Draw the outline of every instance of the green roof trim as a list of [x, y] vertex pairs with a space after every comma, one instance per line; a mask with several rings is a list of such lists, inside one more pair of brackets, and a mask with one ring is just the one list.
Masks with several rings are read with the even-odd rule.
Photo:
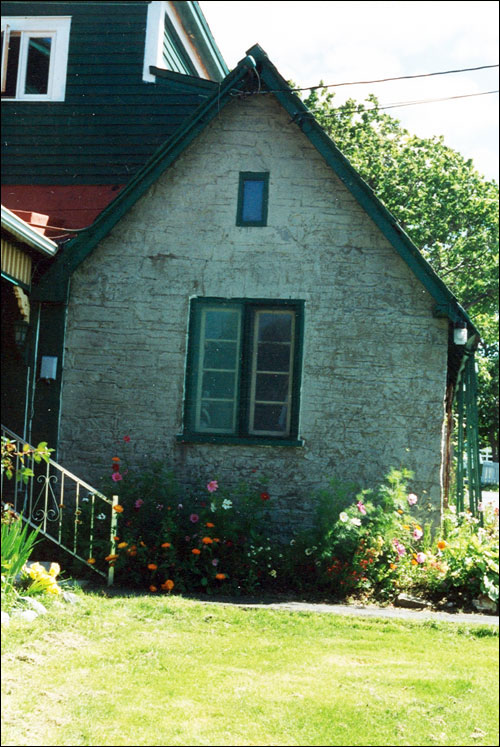
[[201, 132], [228, 102], [235, 99], [231, 94], [237, 91], [254, 91], [257, 80], [261, 90], [270, 90], [301, 130], [373, 221], [435, 300], [435, 315], [449, 318], [452, 322], [465, 321], [469, 330], [469, 344], [475, 344], [481, 335], [461, 305], [387, 209], [317, 122], [311, 113], [282, 77], [259, 45], [255, 45], [222, 82], [217, 89], [194, 113], [156, 152], [146, 164], [98, 217], [95, 222], [67, 244], [52, 267], [41, 281], [36, 297], [47, 299], [60, 295], [62, 288], [54, 287], [55, 275], [68, 277], [145, 192]]
[[203, 61], [209, 74], [214, 81], [221, 81], [228, 75], [229, 70], [216, 43], [214, 38], [199, 6], [199, 2], [173, 2], [174, 6], [188, 34], [193, 36], [196, 40], [196, 46], [200, 50]]

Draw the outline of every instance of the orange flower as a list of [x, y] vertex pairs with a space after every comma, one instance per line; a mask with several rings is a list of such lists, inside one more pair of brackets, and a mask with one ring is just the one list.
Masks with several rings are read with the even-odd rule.
[[137, 549], [136, 545], [132, 545], [130, 548], [131, 551], [135, 551]]
[[220, 542], [220, 539], [215, 537], [213, 538], [213, 542], [218, 543]]
[[441, 550], [445, 549], [448, 545], [448, 544], [446, 541], [442, 540], [440, 540], [437, 544], [438, 549]]
[[152, 592], [157, 592], [157, 590], [158, 590], [156, 586], [152, 585], [150, 585], [149, 590]]
[[106, 555], [105, 560], [109, 562], [112, 561], [116, 560], [119, 556], [116, 554], [111, 554], [107, 556]]
[[113, 510], [114, 510], [118, 513], [122, 513], [124, 510], [123, 506], [122, 506], [119, 504], [113, 506]]
[[173, 589], [175, 584], [174, 583], [171, 579], [167, 579], [161, 586], [161, 588], [165, 590], [170, 591]]
[[166, 542], [162, 543], [161, 547], [163, 548], [167, 548], [171, 547], [171, 543], [169, 542]]
[[202, 542], [206, 545], [212, 544], [213, 542], [213, 541], [210, 537], [206, 536], [202, 538]]
[[120, 462], [120, 458], [116, 457], [112, 457], [112, 462]]
[[96, 562], [95, 558], [92, 557], [87, 560], [87, 563], [92, 565], [96, 563]]
[[157, 564], [151, 563], [147, 565], [148, 569], [153, 571], [156, 570], [157, 570], [158, 566], [156, 565]]
[[147, 547], [147, 546], [143, 541], [139, 541], [141, 542], [139, 543], [141, 547]]
[[200, 554], [200, 550], [196, 548], [195, 548], [191, 550], [194, 555], [198, 555]]
[[418, 565], [418, 563], [416, 559], [414, 557], [411, 562], [412, 565]]
[[137, 550], [128, 549], [127, 552], [129, 556], [134, 557], [137, 555]]
[[215, 578], [219, 580], [224, 580], [226, 578], [226, 574], [222, 573], [217, 573], [219, 574], [216, 574]]
[[390, 569], [393, 570], [397, 567], [397, 565], [393, 563], [390, 563]]
[[115, 539], [113, 540], [118, 542], [120, 539], [120, 537], [116, 536], [112, 538]]
[[128, 546], [128, 543], [126, 542], [121, 542], [118, 544], [118, 548], [122, 549]]
[[207, 528], [214, 528], [215, 525], [211, 522], [207, 522], [206, 525]]
[[403, 510], [399, 509], [396, 511], [400, 514], [403, 514]]

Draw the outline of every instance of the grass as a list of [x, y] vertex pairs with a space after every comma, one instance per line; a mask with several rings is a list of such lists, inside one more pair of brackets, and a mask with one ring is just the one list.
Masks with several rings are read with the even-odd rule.
[[488, 626], [351, 618], [323, 614], [209, 605], [177, 597], [111, 597], [82, 594], [78, 605], [52, 605], [48, 614], [31, 623], [17, 621], [2, 633], [2, 704], [4, 745], [313, 745], [498, 745], [498, 628]]

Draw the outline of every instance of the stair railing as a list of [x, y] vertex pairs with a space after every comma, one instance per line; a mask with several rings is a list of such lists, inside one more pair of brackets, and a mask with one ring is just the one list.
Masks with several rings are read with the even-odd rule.
[[113, 557], [116, 547], [117, 515], [118, 495], [109, 498], [50, 458], [37, 464], [29, 464], [35, 474], [23, 480], [17, 480], [15, 476], [27, 457], [20, 457], [24, 450], [34, 448], [2, 424], [1, 435], [12, 443], [15, 449], [12, 453], [14, 476], [8, 480], [3, 468], [1, 475], [1, 489], [2, 503], [11, 505], [14, 511], [22, 516], [23, 520], [34, 528], [39, 528], [42, 535], [107, 580], [108, 587], [113, 584], [114, 576]]

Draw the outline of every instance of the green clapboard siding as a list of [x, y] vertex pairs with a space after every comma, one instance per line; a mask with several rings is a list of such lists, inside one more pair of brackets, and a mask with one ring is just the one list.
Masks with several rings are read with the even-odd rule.
[[171, 37], [169, 43], [170, 54], [177, 55], [177, 71], [187, 74], [164, 75], [155, 83], [144, 83], [142, 77], [148, 2], [63, 2], [53, 3], [3, 2], [2, 16], [72, 16], [65, 102], [24, 102], [4, 101], [2, 105], [2, 184], [87, 184], [126, 183], [159, 147], [193, 112], [210, 95], [215, 84], [194, 77], [187, 61], [176, 53]]

